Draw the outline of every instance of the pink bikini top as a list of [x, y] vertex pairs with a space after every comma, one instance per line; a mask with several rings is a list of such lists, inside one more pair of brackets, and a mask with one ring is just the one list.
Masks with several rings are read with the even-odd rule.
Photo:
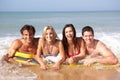
[[80, 45], [78, 43], [78, 52], [74, 53], [68, 53], [68, 56], [69, 58], [75, 56], [75, 55], [79, 55], [80, 53]]
[[69, 58], [74, 56], [80, 54], [80, 51], [74, 54], [68, 54], [68, 56]]

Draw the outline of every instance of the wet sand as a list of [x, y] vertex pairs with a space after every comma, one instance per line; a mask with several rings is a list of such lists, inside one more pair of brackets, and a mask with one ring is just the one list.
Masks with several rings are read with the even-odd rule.
[[[47, 69], [49, 70], [44, 70], [40, 69], [40, 66], [39, 65], [29, 66], [23, 66], [15, 64], [11, 64], [4, 62], [0, 64], [0, 80], [120, 80], [120, 64], [114, 65], [105, 65], [97, 64], [90, 66], [89, 67], [85, 66], [78, 64], [80, 65], [62, 65], [60, 69], [61, 70], [54, 70], [51, 68]], [[50, 64], [49, 67], [52, 67]]]
[[50, 68], [50, 69], [46, 70], [42, 70], [41, 71], [40, 66], [31, 66], [28, 68], [32, 70], [31, 71], [37, 74], [37, 79], [35, 80], [119, 80], [120, 78], [120, 64], [116, 64], [118, 65], [93, 65], [89, 67], [81, 65], [62, 65], [60, 70], [54, 70]]

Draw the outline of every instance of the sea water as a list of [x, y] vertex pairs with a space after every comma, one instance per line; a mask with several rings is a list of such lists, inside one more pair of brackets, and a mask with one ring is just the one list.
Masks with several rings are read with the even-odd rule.
[[[32, 25], [36, 28], [36, 32], [35, 37], [41, 37], [42, 32], [44, 27], [48, 25], [52, 25], [55, 29], [56, 33], [57, 33], [59, 38], [62, 39], [62, 30], [65, 24], [69, 24], [69, 23], [74, 25], [77, 33], [77, 36], [80, 37], [81, 35], [81, 29], [85, 26], [89, 26], [93, 27], [93, 28], [95, 32], [95, 38], [100, 40], [106, 44], [108, 48], [110, 48], [119, 59], [120, 59], [120, 11], [105, 11], [99, 12], [95, 11], [91, 12], [90, 11], [88, 12], [0, 12], [0, 59], [6, 52], [6, 51], [10, 46], [13, 40], [18, 39], [16, 38], [21, 38], [20, 30], [23, 25], [28, 24]], [[1, 76], [1, 72], [0, 74]]]

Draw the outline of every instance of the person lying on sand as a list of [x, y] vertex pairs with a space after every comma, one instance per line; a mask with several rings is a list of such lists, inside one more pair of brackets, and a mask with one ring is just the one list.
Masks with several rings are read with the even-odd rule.
[[2, 60], [4, 60], [11, 63], [15, 63], [30, 64], [28, 63], [32, 61], [36, 62], [34, 59], [34, 57], [36, 53], [37, 49], [38, 41], [39, 38], [34, 38], [35, 33], [35, 29], [34, 26], [30, 25], [24, 25], [21, 29], [20, 31], [22, 36], [20, 39], [17, 39], [13, 41], [11, 46], [10, 47], [7, 51], [7, 54], [3, 56]]
[[85, 57], [85, 48], [84, 43], [82, 38], [76, 37], [76, 32], [75, 28], [73, 24], [66, 24], [63, 29], [62, 33], [63, 37], [62, 40], [64, 47], [64, 48], [66, 55], [66, 63], [70, 64], [79, 63], [77, 62]]
[[85, 45], [87, 53], [90, 57], [91, 58], [87, 58], [83, 60], [82, 60], [85, 65], [90, 65], [94, 63], [110, 64], [117, 64], [118, 63], [118, 59], [117, 58], [111, 50], [107, 48], [105, 44], [100, 41], [96, 39], [94, 39], [94, 33], [93, 28], [89, 26], [85, 26], [84, 28], [83, 26], [82, 33], [82, 38], [84, 39], [85, 43]]
[[56, 69], [60, 69], [60, 64], [62, 64], [64, 62], [65, 58], [63, 46], [61, 40], [57, 39], [57, 35], [53, 27], [51, 26], [48, 26], [44, 27], [43, 33], [41, 39], [40, 37], [37, 51], [36, 59], [39, 63], [40, 64], [40, 68], [46, 70], [48, 68], [47, 63], [54, 63], [53, 68]]

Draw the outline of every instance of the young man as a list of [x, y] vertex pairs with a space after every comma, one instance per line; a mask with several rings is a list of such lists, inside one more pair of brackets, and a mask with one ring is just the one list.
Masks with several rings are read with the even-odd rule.
[[[3, 60], [5, 60], [9, 62], [16, 63], [20, 62], [21, 64], [21, 62], [25, 64], [29, 64], [26, 62], [29, 62], [33, 59], [35, 54], [36, 54], [38, 42], [38, 38], [34, 38], [35, 33], [35, 29], [34, 26], [30, 25], [24, 25], [21, 29], [20, 31], [22, 36], [22, 38], [14, 40], [12, 43], [12, 44], [8, 50], [7, 49], [7, 53], [3, 58]], [[22, 61], [26, 60], [25, 61], [25, 62]]]
[[110, 64], [117, 64], [118, 62], [118, 60], [111, 50], [107, 48], [105, 44], [100, 41], [96, 39], [94, 39], [94, 32], [92, 28], [93, 27], [87, 26], [85, 26], [82, 30], [82, 38], [84, 39], [85, 43], [86, 50], [87, 54], [91, 57], [89, 58], [87, 58], [83, 60], [84, 64], [86, 65], [90, 65], [94, 63]]

